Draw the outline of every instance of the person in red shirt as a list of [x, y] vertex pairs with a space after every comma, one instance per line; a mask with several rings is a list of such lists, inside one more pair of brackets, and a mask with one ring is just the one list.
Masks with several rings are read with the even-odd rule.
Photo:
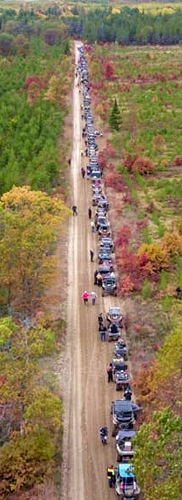
[[81, 297], [85, 305], [86, 303], [87, 305], [89, 297], [89, 293], [86, 291], [84, 291]]

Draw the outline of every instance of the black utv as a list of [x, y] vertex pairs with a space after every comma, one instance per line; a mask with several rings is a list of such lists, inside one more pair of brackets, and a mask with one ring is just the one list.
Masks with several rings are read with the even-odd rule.
[[104, 297], [106, 295], [112, 295], [117, 296], [117, 284], [115, 276], [111, 276], [109, 275], [105, 277], [102, 282], [102, 296]]
[[113, 401], [111, 405], [112, 423], [113, 423], [112, 436], [115, 437], [118, 431], [118, 430], [125, 429], [132, 429], [134, 425], [137, 418], [138, 413], [143, 409], [131, 401], [128, 401], [124, 399], [118, 399], [120, 400]]

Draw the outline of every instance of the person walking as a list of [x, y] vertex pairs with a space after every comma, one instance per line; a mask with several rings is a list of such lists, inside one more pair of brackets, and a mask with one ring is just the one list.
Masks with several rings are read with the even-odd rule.
[[84, 291], [81, 297], [85, 305], [88, 303], [89, 295], [90, 294], [86, 291]]
[[111, 489], [115, 484], [116, 480], [114, 465], [110, 465], [107, 469], [107, 474], [108, 484]]
[[96, 291], [94, 291], [90, 292], [90, 293], [92, 304], [93, 305], [95, 305], [97, 296], [98, 295], [94, 292]]
[[94, 219], [95, 224], [96, 228], [97, 229], [98, 229], [97, 226], [98, 217], [98, 213], [96, 213]]
[[74, 205], [73, 204], [72, 209], [73, 216], [76, 215], [77, 217], [78, 213], [77, 207], [78, 206]]
[[94, 260], [93, 261], [94, 257], [94, 250], [92, 249], [90, 249], [90, 261], [93, 262]]
[[[104, 320], [103, 317], [103, 313], [99, 313], [98, 318], [98, 323], [99, 327], [103, 324]], [[94, 277], [96, 272], [96, 277], [98, 273], [97, 269], [94, 274]], [[94, 284], [98, 284], [96, 283], [98, 282], [94, 283]]]
[[89, 219], [92, 219], [92, 210], [90, 206], [88, 209], [88, 215]]
[[97, 285], [97, 276], [98, 272], [97, 268], [94, 272], [94, 285]]
[[82, 178], [85, 178], [85, 172], [86, 174], [84, 167], [82, 167], [81, 170]]
[[95, 224], [93, 220], [92, 220], [90, 224], [91, 228], [91, 230], [94, 234], [95, 230]]
[[106, 333], [107, 329], [106, 327], [102, 322], [102, 325], [101, 323], [99, 327], [100, 337], [101, 341], [106, 341]]
[[108, 381], [108, 383], [113, 382], [113, 370], [112, 363], [110, 363], [107, 367]]

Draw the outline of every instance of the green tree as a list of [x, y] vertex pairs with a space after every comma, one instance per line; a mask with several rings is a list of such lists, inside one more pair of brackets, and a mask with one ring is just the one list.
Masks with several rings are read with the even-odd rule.
[[120, 111], [118, 107], [117, 101], [115, 98], [114, 103], [111, 112], [109, 120], [110, 127], [114, 130], [119, 131], [121, 126], [121, 115]]
[[182, 460], [181, 448], [182, 442], [182, 423], [180, 417], [173, 415], [171, 408], [166, 408], [160, 412], [154, 412], [151, 421], [142, 425], [139, 430], [135, 439], [135, 454], [133, 460], [136, 475], [143, 495], [146, 500], [155, 500], [159, 499], [164, 500], [172, 499], [170, 500], [180, 500], [181, 496], [182, 478], [181, 480]]
[[14, 39], [13, 35], [12, 35], [8, 33], [0, 33], [0, 54], [3, 55], [7, 56], [8, 55], [11, 53], [13, 41]]

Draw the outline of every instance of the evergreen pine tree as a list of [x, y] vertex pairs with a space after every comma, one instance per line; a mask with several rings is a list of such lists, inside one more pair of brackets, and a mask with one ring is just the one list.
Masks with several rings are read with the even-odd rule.
[[114, 103], [113, 108], [112, 108], [109, 121], [110, 127], [114, 130], [118, 131], [120, 130], [121, 122], [121, 115], [118, 106], [117, 101], [115, 98]]

